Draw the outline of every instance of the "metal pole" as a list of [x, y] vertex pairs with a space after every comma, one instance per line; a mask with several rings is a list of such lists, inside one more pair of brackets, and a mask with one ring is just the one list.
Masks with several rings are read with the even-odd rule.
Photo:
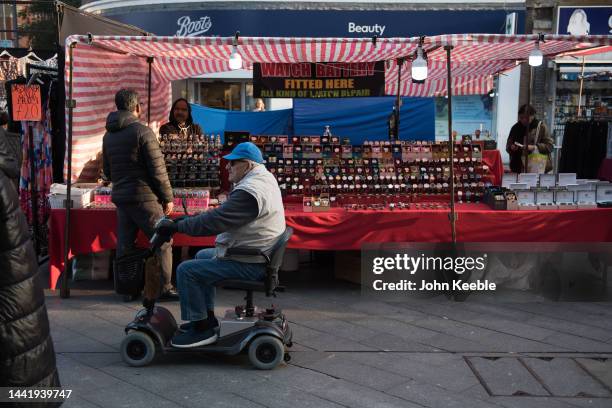
[[579, 95], [578, 105], [577, 112], [578, 119], [581, 115], [581, 100], [583, 89], [584, 76], [585, 62], [585, 57], [583, 56], [580, 78]]
[[[522, 172], [527, 174], [528, 170], [528, 158], [529, 152], [528, 148], [529, 136], [530, 128], [529, 130], [530, 122], [526, 127], [524, 135], [523, 144], [523, 161]], [[527, 105], [531, 106], [532, 85], [533, 73], [533, 67], [529, 66], [528, 90], [527, 97]]]
[[30, 164], [30, 194], [32, 217], [33, 239], [37, 256], [40, 256], [40, 233], [38, 213], [38, 201], [36, 171], [37, 166], [36, 162], [33, 133], [33, 127], [29, 121], [27, 125], [28, 135], [28, 145], [29, 143], [28, 153]]
[[71, 201], [72, 167], [72, 150], [73, 128], [73, 113], [76, 104], [73, 98], [73, 50], [76, 45], [76, 41], [69, 45], [69, 90], [68, 99], [66, 102], [68, 109], [68, 127], [67, 154], [67, 189], [65, 207], [65, 216], [66, 214], [64, 237], [64, 271], [62, 275], [60, 294], [61, 298], [66, 298], [70, 297], [70, 290], [68, 285], [69, 263], [70, 229], [70, 219], [72, 203]]
[[154, 56], [149, 56], [148, 58], [147, 56], [148, 70], [148, 88], [147, 93], [148, 91], [147, 113], [147, 126], [150, 126], [151, 110], [151, 100], [152, 68], [152, 64], [154, 60]]
[[13, 28], [14, 34], [13, 32], [14, 37], [13, 42], [14, 40], [14, 47], [17, 48], [19, 47], [18, 27], [17, 8], [17, 3], [15, 0], [13, 7]]
[[447, 45], [443, 48], [446, 50], [447, 62], [447, 86], [448, 108], [448, 134], [450, 158], [450, 181], [449, 185], [450, 191], [450, 209], [449, 218], [451, 225], [451, 232], [453, 245], [456, 243], [456, 222], [455, 199], [454, 161], [454, 141], [452, 131], [452, 87], [451, 64], [451, 51], [454, 47], [450, 45]]
[[400, 140], [399, 133], [400, 111], [401, 98], [400, 94], [401, 90], [401, 83], [402, 67], [405, 60], [404, 58], [397, 58], [398, 70], [397, 94], [396, 99], [396, 108], [394, 120], [395, 132], [395, 140]]

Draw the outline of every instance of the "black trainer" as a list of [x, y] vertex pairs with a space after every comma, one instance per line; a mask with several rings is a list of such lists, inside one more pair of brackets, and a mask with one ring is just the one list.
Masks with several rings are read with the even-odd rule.
[[203, 331], [199, 331], [192, 327], [188, 331], [176, 335], [172, 338], [171, 343], [172, 346], [178, 348], [190, 348], [199, 347], [211, 344], [217, 341], [218, 335], [216, 329], [208, 329]]
[[193, 322], [186, 322], [188, 323], [181, 324], [178, 329], [179, 331], [183, 333], [186, 332], [192, 328], [194, 324]]
[[[190, 328], [194, 326], [194, 322], [191, 321], [180, 325], [178, 329], [181, 332], [187, 332]], [[214, 329], [218, 328], [219, 324], [219, 323], [215, 316], [213, 323], [211, 325], [209, 320], [205, 327], [208, 328], [214, 328]]]

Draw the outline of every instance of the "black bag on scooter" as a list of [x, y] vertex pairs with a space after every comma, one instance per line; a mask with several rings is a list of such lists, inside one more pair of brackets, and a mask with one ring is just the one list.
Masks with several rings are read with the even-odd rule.
[[144, 286], [144, 275], [145, 263], [150, 254], [150, 249], [134, 248], [125, 253], [120, 257], [116, 258], [113, 266], [114, 276], [114, 282], [115, 290], [117, 294], [135, 297], [139, 296]]

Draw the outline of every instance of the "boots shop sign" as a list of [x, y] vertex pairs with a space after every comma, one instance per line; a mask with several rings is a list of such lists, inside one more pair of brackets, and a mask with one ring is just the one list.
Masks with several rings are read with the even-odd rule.
[[504, 33], [506, 13], [517, 12], [517, 33], [523, 32], [524, 9], [492, 10], [390, 10], [367, 11], [347, 10], [238, 10], [234, 9], [212, 10], [172, 10], [173, 2], [166, 2], [162, 10], [155, 10], [151, 7], [127, 12], [113, 12], [109, 17], [123, 23], [134, 25], [157, 35], [170, 36], [232, 36], [239, 30], [242, 36], [279, 37], [371, 37], [375, 35], [386, 38], [461, 33]]
[[181, 16], [177, 21], [178, 29], [176, 32], [175, 36], [180, 37], [185, 37], [200, 36], [206, 33], [211, 29], [212, 25], [212, 21], [211, 17], [207, 16], [203, 16], [196, 20], [192, 20], [190, 16]]

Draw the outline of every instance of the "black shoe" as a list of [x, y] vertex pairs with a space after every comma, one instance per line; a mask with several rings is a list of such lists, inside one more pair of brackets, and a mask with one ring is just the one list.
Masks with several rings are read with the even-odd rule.
[[179, 300], [179, 294], [176, 289], [173, 287], [163, 292], [159, 298], [159, 300], [166, 300], [175, 301]]
[[187, 332], [188, 331], [193, 327], [194, 323], [192, 322], [186, 322], [188, 323], [181, 324], [178, 329], [181, 333]]
[[[194, 322], [190, 321], [179, 326], [178, 330], [183, 333], [188, 331], [194, 326]], [[211, 325], [210, 321], [209, 323], [208, 321], [205, 329], [209, 329], [210, 328], [214, 329], [218, 329], [219, 325], [219, 321], [215, 318]]]
[[178, 348], [190, 348], [199, 347], [211, 344], [217, 341], [218, 336], [216, 329], [208, 329], [203, 331], [199, 331], [192, 327], [187, 332], [178, 334], [173, 337], [171, 341], [171, 346]]

